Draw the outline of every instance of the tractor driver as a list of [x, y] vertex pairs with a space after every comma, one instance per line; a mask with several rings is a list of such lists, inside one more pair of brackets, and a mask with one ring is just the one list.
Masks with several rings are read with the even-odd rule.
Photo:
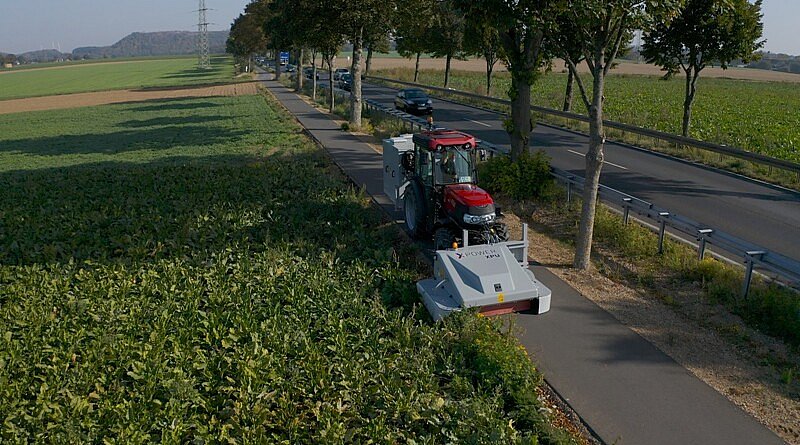
[[444, 151], [438, 165], [442, 183], [458, 183], [462, 182], [459, 174], [459, 170], [463, 170], [465, 166], [459, 164], [456, 151], [457, 149], [454, 148], [449, 150]]

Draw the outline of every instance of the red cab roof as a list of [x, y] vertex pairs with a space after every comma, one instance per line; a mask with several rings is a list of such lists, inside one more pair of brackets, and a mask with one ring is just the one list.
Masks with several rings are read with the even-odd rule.
[[426, 147], [431, 150], [435, 150], [437, 146], [450, 146], [457, 145], [462, 146], [469, 143], [469, 148], [474, 148], [476, 145], [476, 138], [466, 133], [452, 130], [437, 130], [435, 131], [430, 131], [414, 134], [413, 139], [414, 143]]

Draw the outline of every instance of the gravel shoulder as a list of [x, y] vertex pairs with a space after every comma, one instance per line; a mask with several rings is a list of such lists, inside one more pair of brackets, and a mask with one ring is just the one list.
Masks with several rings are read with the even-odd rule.
[[635, 283], [635, 265], [626, 264], [601, 246], [596, 247], [596, 259], [605, 264], [615, 264], [608, 269], [617, 271], [613, 280], [597, 270], [581, 274], [571, 267], [574, 247], [556, 239], [570, 228], [553, 226], [554, 217], [548, 209], [527, 208], [510, 203], [501, 203], [508, 213], [506, 220], [514, 236], [520, 236], [522, 220], [530, 224], [528, 234], [531, 244], [530, 254], [535, 261], [545, 265], [555, 274], [674, 359], [691, 372], [776, 433], [789, 444], [800, 445], [800, 383], [796, 378], [787, 383], [784, 374], [787, 365], [798, 369], [800, 358], [780, 341], [750, 329], [737, 317], [720, 306], [708, 303], [696, 283], [673, 283], [665, 290], [671, 298]]

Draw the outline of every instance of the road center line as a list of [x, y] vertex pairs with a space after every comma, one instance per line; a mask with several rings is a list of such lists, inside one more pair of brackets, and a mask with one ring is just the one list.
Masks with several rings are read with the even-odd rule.
[[491, 125], [477, 121], [469, 119], [465, 119], [467, 120], [474, 123], [487, 127], [491, 127]]
[[[625, 167], [621, 165], [606, 161], [603, 161], [603, 163], [619, 168], [623, 170], [629, 170]], [[587, 156], [583, 153], [568, 149], [567, 151], [574, 154], [584, 157]]]

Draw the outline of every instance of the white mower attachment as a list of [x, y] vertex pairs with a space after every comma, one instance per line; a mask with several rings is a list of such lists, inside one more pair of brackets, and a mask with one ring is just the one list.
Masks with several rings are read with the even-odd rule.
[[434, 321], [440, 320], [452, 312], [467, 308], [478, 307], [481, 313], [487, 316], [523, 311], [530, 311], [539, 315], [550, 310], [551, 290], [538, 281], [528, 268], [527, 255], [528, 247], [527, 226], [523, 225], [523, 240], [471, 246], [466, 245], [461, 248], [436, 251], [434, 261], [434, 278], [419, 281], [416, 287]]

